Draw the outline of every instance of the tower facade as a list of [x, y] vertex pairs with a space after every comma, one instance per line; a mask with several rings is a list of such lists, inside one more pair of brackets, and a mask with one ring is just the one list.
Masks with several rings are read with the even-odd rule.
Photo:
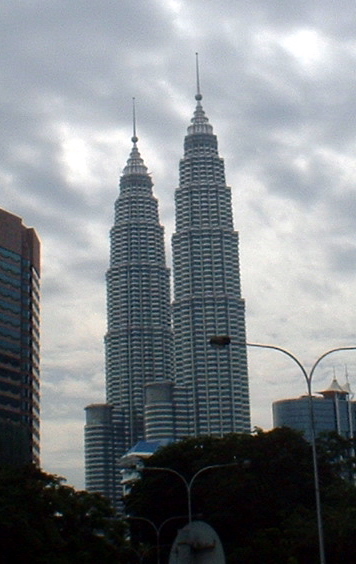
[[40, 243], [34, 229], [25, 227], [20, 218], [0, 208], [0, 464], [18, 464], [39, 463], [39, 313]]
[[162, 382], [170, 379], [172, 370], [172, 334], [170, 320], [170, 293], [169, 280], [170, 274], [165, 262], [164, 231], [159, 222], [157, 199], [153, 195], [151, 178], [137, 148], [137, 138], [134, 131], [132, 150], [120, 180], [120, 193], [115, 205], [115, 221], [111, 231], [110, 267], [107, 273], [107, 317], [108, 327], [105, 339], [106, 347], [106, 381], [107, 403], [113, 406], [113, 420], [115, 432], [115, 443], [118, 455], [122, 454], [144, 438], [144, 397], [146, 385], [155, 382]]
[[112, 415], [112, 406], [105, 404], [91, 404], [85, 408], [86, 414], [85, 437], [85, 455], [86, 487], [89, 492], [98, 492], [116, 503], [116, 474], [114, 465], [115, 463], [115, 451]]
[[[180, 173], [179, 186], [175, 193], [176, 218], [175, 231], [172, 239], [174, 287], [173, 317], [176, 384], [185, 388], [188, 395], [188, 436], [196, 436], [206, 434], [220, 436], [230, 432], [250, 432], [250, 418], [245, 327], [245, 312], [244, 301], [241, 296], [238, 245], [238, 233], [234, 231], [230, 188], [226, 185], [223, 159], [219, 155], [216, 137], [202, 107], [198, 81], [198, 92], [196, 96], [196, 108], [184, 142], [184, 155], [180, 162]], [[232, 341], [228, 347], [218, 350], [211, 347], [210, 338], [217, 335], [228, 335]]]

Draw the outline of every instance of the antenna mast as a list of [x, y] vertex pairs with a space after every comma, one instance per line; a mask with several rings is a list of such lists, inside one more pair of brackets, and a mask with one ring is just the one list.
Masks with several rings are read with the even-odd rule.
[[133, 134], [132, 141], [133, 143], [137, 143], [138, 139], [136, 135], [136, 114], [135, 101], [135, 97], [132, 98], [133, 108]]
[[196, 57], [196, 77], [197, 93], [195, 97], [196, 100], [198, 101], [202, 100], [202, 96], [200, 90], [200, 86], [199, 67], [199, 57], [198, 52], [195, 53]]

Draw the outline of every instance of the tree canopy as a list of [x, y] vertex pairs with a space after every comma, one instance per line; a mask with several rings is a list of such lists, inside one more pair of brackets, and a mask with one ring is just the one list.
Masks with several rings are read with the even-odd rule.
[[[164, 447], [151, 457], [127, 500], [128, 520], [119, 519], [107, 500], [99, 495], [77, 490], [66, 485], [63, 478], [45, 473], [35, 466], [14, 468], [0, 467], [0, 564], [24, 563], [29, 564], [68, 564], [156, 562], [157, 534], [163, 564], [179, 528], [186, 524], [188, 509], [186, 483], [191, 485], [192, 518], [205, 521], [216, 530], [223, 544], [228, 563], [238, 564], [314, 564], [319, 560], [311, 447], [300, 434], [286, 428], [266, 432], [258, 431], [253, 434], [231, 434], [223, 438], [204, 437], [189, 439]], [[354, 564], [354, 535], [356, 528], [356, 490], [353, 479], [354, 457], [350, 456], [354, 451], [350, 442], [334, 435], [319, 438], [319, 467], [322, 510], [326, 544], [326, 560], [328, 564]], [[132, 539], [128, 540], [127, 520], [130, 525]], [[163, 468], [174, 470], [178, 475]]]
[[[141, 479], [134, 487], [127, 501], [129, 515], [148, 519], [161, 529], [161, 544], [171, 545], [178, 529], [187, 522], [187, 491], [182, 479], [170, 472], [150, 470], [150, 467], [170, 468], [181, 474], [189, 483], [195, 474], [204, 467], [225, 464], [230, 466], [203, 470], [191, 485], [192, 517], [208, 522], [217, 532], [223, 543], [228, 562], [239, 564], [313, 564], [318, 561], [318, 543], [316, 517], [314, 481], [311, 447], [301, 434], [286, 428], [281, 428], [266, 432], [259, 431], [254, 434], [231, 434], [223, 438], [202, 437], [195, 439], [188, 439], [162, 448], [148, 460]], [[354, 558], [353, 538], [356, 527], [356, 493], [354, 485], [341, 477], [335, 462], [335, 444], [329, 449], [326, 437], [319, 461], [320, 485], [328, 564], [353, 564]], [[132, 519], [133, 536], [143, 542], [153, 542], [152, 529], [142, 521]]]
[[16, 562], [30, 564], [84, 564], [103, 562], [110, 564], [121, 562], [125, 564], [131, 560], [126, 556], [127, 544], [125, 540], [126, 528], [122, 521], [115, 519], [114, 512], [107, 500], [98, 494], [90, 494], [84, 491], [78, 491], [64, 484], [64, 479], [45, 473], [35, 466], [16, 467], [0, 467], [0, 563], [5, 564]]

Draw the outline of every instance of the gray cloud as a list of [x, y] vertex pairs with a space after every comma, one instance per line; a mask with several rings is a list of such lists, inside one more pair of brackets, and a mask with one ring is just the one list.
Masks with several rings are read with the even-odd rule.
[[[307, 364], [330, 347], [354, 343], [355, 310], [356, 144], [354, 125], [355, 105], [356, 15], [351, 1], [301, 1], [225, 0], [219, 4], [211, 0], [142, 0], [137, 2], [80, 0], [18, 1], [3, 0], [0, 9], [0, 181], [1, 207], [19, 215], [39, 232], [43, 248], [42, 309], [42, 459], [45, 469], [66, 474], [71, 482], [83, 486], [83, 409], [86, 403], [104, 398], [105, 275], [109, 254], [109, 236], [119, 176], [131, 149], [132, 121], [131, 96], [136, 96], [140, 152], [152, 174], [169, 253], [169, 240], [174, 227], [174, 189], [178, 184], [178, 163], [183, 151], [183, 138], [194, 108], [195, 80], [194, 52], [199, 51], [203, 104], [219, 140], [220, 154], [226, 159], [226, 177], [233, 190], [236, 228], [240, 231], [242, 284], [247, 310], [247, 332], [252, 341], [276, 343], [293, 351]], [[249, 355], [253, 425], [270, 427], [272, 400], [306, 392], [299, 372], [276, 353], [251, 350]], [[356, 357], [349, 353], [334, 360], [348, 365], [351, 382], [356, 390]], [[316, 383], [328, 381], [333, 362], [322, 364]], [[58, 438], [57, 445], [51, 444], [54, 432]]]

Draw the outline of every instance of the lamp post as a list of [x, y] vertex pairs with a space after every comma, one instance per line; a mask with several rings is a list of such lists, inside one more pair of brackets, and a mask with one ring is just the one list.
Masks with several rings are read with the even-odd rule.
[[[319, 548], [320, 564], [326, 564], [325, 555], [323, 527], [322, 519], [320, 495], [318, 465], [317, 461], [315, 423], [314, 408], [312, 397], [312, 387], [311, 389], [312, 380], [315, 370], [322, 360], [331, 354], [339, 351], [356, 350], [356, 346], [342, 347], [336, 347], [325, 352], [316, 360], [308, 373], [304, 366], [296, 356], [289, 351], [281, 347], [274, 345], [256, 343], [242, 342], [235, 342], [235, 345], [276, 350], [283, 353], [294, 361], [301, 370], [305, 379], [307, 386], [307, 390], [309, 401], [309, 406], [311, 433], [311, 439], [315, 495], [318, 533]], [[231, 342], [230, 336], [215, 336], [210, 339], [210, 344], [218, 348], [226, 348]]]
[[229, 463], [213, 465], [209, 465], [204, 467], [197, 471], [189, 481], [185, 478], [182, 474], [175, 470], [167, 467], [145, 467], [140, 470], [147, 471], [155, 471], [168, 472], [173, 474], [180, 478], [184, 484], [186, 488], [187, 496], [188, 518], [189, 525], [192, 521], [192, 513], [191, 492], [193, 484], [196, 478], [204, 472], [215, 469], [222, 468], [239, 465], [238, 461], [237, 462]]
[[165, 520], [158, 526], [152, 521], [149, 519], [144, 517], [128, 516], [127, 515], [127, 519], [132, 520], [137, 520], [141, 521], [146, 522], [154, 529], [156, 537], [156, 548], [157, 564], [160, 564], [160, 534], [162, 529], [164, 525], [173, 520], [178, 519], [186, 518], [186, 516], [177, 516], [171, 517]]
[[150, 547], [148, 550], [140, 551], [131, 546], [128, 548], [138, 557], [138, 561], [142, 564], [144, 560], [145, 557], [151, 549]]
[[[189, 526], [192, 522], [192, 506], [191, 495], [192, 487], [197, 477], [206, 471], [233, 466], [238, 466], [240, 462], [231, 462], [233, 463], [228, 463], [205, 466], [196, 472], [189, 481], [179, 472], [169, 467], [140, 467], [138, 472], [149, 471], [154, 471], [170, 473], [178, 477], [183, 482], [186, 489], [187, 497], [188, 520]], [[157, 564], [160, 564], [160, 544], [159, 540], [162, 527], [169, 521], [176, 519], [186, 518], [186, 516], [174, 516], [167, 519], [158, 526], [152, 521], [149, 519], [144, 517], [128, 516], [127, 518], [131, 520], [140, 520], [149, 523], [155, 531], [156, 535], [156, 542]]]

